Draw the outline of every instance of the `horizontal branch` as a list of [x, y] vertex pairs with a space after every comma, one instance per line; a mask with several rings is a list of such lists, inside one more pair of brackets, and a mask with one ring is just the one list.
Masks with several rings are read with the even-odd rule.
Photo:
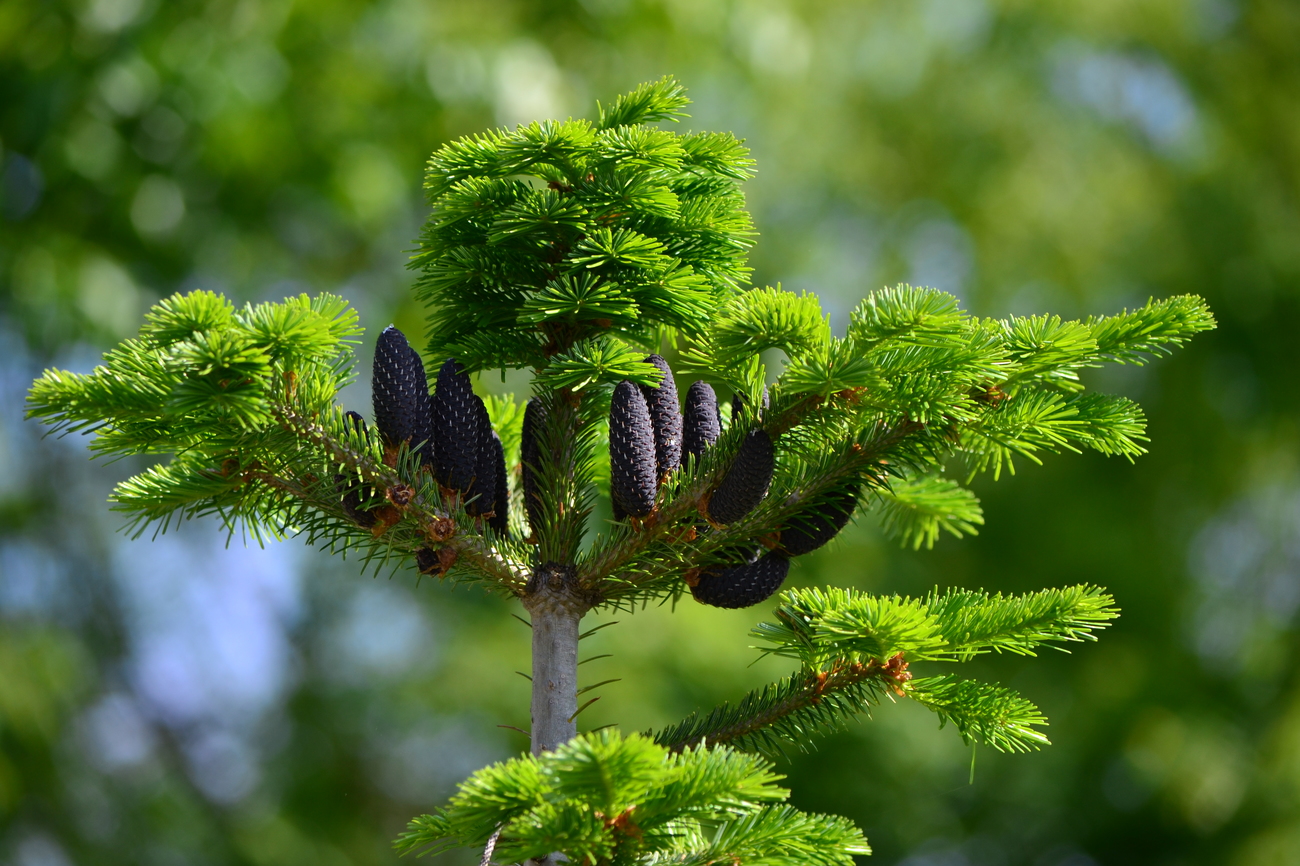
[[[427, 502], [421, 492], [410, 487], [396, 470], [337, 441], [318, 423], [281, 404], [275, 404], [273, 409], [283, 427], [325, 451], [331, 460], [358, 473], [364, 482], [387, 491], [401, 490], [409, 496], [400, 508], [401, 517], [411, 519], [420, 527], [425, 540], [412, 544], [411, 555], [421, 546], [446, 551], [443, 560], [472, 570], [517, 595], [523, 594], [529, 578], [528, 569], [504, 555], [480, 536], [462, 531], [438, 503]], [[339, 503], [313, 496], [298, 483], [282, 481], [282, 489], [316, 508], [346, 519]]]
[[815, 727], [832, 724], [848, 715], [864, 711], [885, 690], [903, 697], [905, 685], [911, 678], [907, 663], [900, 653], [886, 661], [853, 662], [838, 660], [827, 669], [820, 671], [806, 667], [784, 681], [748, 694], [735, 705], [722, 705], [701, 718], [693, 715], [674, 728], [663, 732], [655, 739], [675, 752], [704, 744], [733, 744], [751, 740], [769, 730], [791, 722], [798, 724], [797, 715], [822, 708], [822, 704], [833, 704], [811, 721]]

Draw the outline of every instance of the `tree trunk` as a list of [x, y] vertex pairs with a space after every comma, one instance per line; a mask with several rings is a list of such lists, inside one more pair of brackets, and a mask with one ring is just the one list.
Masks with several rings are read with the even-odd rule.
[[[531, 752], [536, 754], [553, 749], [576, 736], [578, 642], [580, 621], [587, 608], [573, 591], [572, 567], [548, 563], [537, 568], [522, 602], [530, 614], [532, 635]], [[554, 854], [544, 859], [527, 861], [527, 866], [553, 866], [561, 861]]]
[[587, 608], [572, 590], [572, 568], [549, 563], [539, 567], [522, 602], [531, 615], [532, 649], [531, 752], [536, 755], [552, 749], [576, 736], [578, 641], [580, 620]]

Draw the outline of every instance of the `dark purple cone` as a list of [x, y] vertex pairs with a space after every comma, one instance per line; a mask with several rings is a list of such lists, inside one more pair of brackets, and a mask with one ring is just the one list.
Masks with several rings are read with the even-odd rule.
[[849, 522], [857, 503], [857, 490], [852, 490], [838, 494], [817, 506], [815, 512], [806, 510], [795, 515], [781, 531], [779, 538], [780, 550], [790, 557], [806, 554], [819, 548], [836, 536]]
[[[731, 419], [733, 424], [737, 422], [746, 409], [745, 404], [747, 397], [741, 392], [736, 392], [733, 396], [731, 407]], [[763, 412], [770, 408], [770, 394], [768, 389], [765, 385], [763, 392], [762, 403], [761, 408]]]
[[441, 573], [441, 563], [437, 551], [427, 547], [422, 547], [416, 551], [416, 563], [420, 574], [435, 575]]
[[492, 453], [491, 459], [495, 468], [496, 487], [492, 507], [494, 513], [487, 523], [498, 536], [505, 537], [508, 533], [508, 523], [509, 493], [504, 451], [501, 441], [496, 432], [492, 431], [490, 446]]
[[477, 395], [473, 395], [472, 402], [478, 441], [476, 451], [474, 478], [465, 493], [466, 510], [470, 515], [479, 516], [492, 511], [497, 486], [496, 469], [491, 439], [495, 436], [485, 404]]
[[401, 331], [391, 325], [382, 332], [377, 341], [372, 374], [372, 397], [376, 426], [386, 447], [396, 447], [405, 440], [413, 450], [419, 445], [424, 462], [429, 462], [429, 448], [420, 444], [430, 442], [430, 400], [423, 362], [417, 352], [411, 348]]
[[691, 588], [692, 595], [701, 603], [722, 608], [735, 609], [749, 607], [768, 599], [781, 587], [789, 571], [789, 559], [777, 552], [769, 552], [745, 564], [731, 567], [710, 569], [701, 573], [697, 584]]
[[344, 416], [351, 424], [356, 432], [362, 433], [369, 442], [367, 426], [363, 416], [354, 411], [347, 411]]
[[[342, 490], [341, 501], [342, 509], [348, 517], [360, 526], [368, 528], [376, 524], [376, 518], [370, 511], [362, 508], [364, 485], [354, 480], [349, 484], [347, 475], [338, 473], [335, 477], [335, 485]], [[355, 429], [369, 439], [368, 432], [364, 418], [358, 413], [349, 410], [345, 416]]]
[[644, 517], [653, 509], [657, 487], [657, 470], [653, 428], [646, 402], [637, 386], [626, 379], [616, 387], [612, 398], [609, 423], [610, 435], [611, 489], [612, 497], [628, 516]]
[[537, 477], [540, 465], [541, 451], [538, 439], [541, 429], [545, 423], [545, 410], [539, 397], [532, 397], [526, 405], [521, 434], [521, 480], [525, 509], [530, 526], [535, 534], [541, 526], [541, 508], [538, 493]]
[[743, 517], [755, 508], [765, 497], [773, 476], [775, 462], [773, 446], [769, 435], [759, 427], [750, 431], [741, 446], [730, 468], [710, 497], [708, 508], [708, 516], [717, 524], [729, 524]]
[[720, 435], [721, 431], [716, 395], [711, 386], [702, 381], [696, 381], [688, 390], [685, 401], [682, 446], [683, 459], [688, 455], [694, 455], [697, 460], [702, 456], [706, 448], [714, 443]]
[[454, 358], [449, 358], [440, 369], [432, 402], [433, 434], [438, 444], [434, 457], [435, 476], [440, 484], [449, 489], [467, 491], [477, 470], [477, 457], [479, 442], [479, 412], [482, 407], [481, 401], [473, 392], [469, 377]]
[[683, 418], [680, 410], [674, 376], [666, 361], [659, 354], [652, 354], [644, 360], [663, 372], [663, 378], [659, 386], [639, 386], [646, 402], [654, 432], [657, 468], [660, 477], [677, 469], [680, 465], [682, 452]]

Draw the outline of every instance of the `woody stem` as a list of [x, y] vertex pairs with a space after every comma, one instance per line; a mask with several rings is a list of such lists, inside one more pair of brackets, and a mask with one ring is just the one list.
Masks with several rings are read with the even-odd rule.
[[590, 599], [579, 591], [574, 567], [548, 561], [537, 566], [521, 600], [530, 615], [532, 631], [532, 663], [531, 734], [533, 755], [552, 750], [576, 735], [579, 624], [583, 615], [590, 607]]
[[[577, 594], [573, 567], [544, 562], [536, 568], [522, 601], [531, 616], [532, 642], [531, 751], [535, 755], [552, 750], [576, 736], [579, 623], [588, 607]], [[552, 866], [558, 862], [554, 854], [545, 858], [529, 860], [527, 866]]]

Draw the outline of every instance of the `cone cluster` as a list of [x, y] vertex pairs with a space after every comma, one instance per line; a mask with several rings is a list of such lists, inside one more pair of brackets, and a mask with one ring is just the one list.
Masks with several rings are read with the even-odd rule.
[[[508, 523], [508, 488], [503, 448], [482, 399], [473, 392], [469, 376], [455, 359], [447, 359], [438, 372], [434, 395], [430, 396], [423, 362], [399, 329], [389, 325], [377, 339], [372, 381], [374, 425], [388, 455], [395, 456], [403, 446], [433, 473], [444, 493], [462, 501], [468, 513], [481, 518], [495, 533], [505, 535]], [[375, 526], [376, 516], [362, 507], [362, 487], [339, 476], [343, 511], [361, 527]], [[357, 430], [369, 436], [363, 417], [353, 411], [346, 414]]]
[[[698, 380], [688, 389], [683, 408], [679, 407], [676, 384], [671, 370], [659, 354], [644, 359], [664, 373], [658, 386], [643, 386], [625, 380], [614, 389], [609, 419], [610, 441], [611, 496], [615, 521], [648, 517], [654, 512], [659, 485], [686, 460], [699, 461], [722, 433], [716, 393], [707, 383]], [[770, 551], [758, 547], [736, 564], [715, 566], [700, 572], [691, 585], [692, 596], [703, 603], [724, 608], [748, 607], [767, 599], [779, 589], [789, 571], [789, 559], [821, 547], [845, 526], [856, 504], [856, 491], [834, 500], [829, 506], [796, 517], [779, 535], [780, 542]], [[732, 401], [732, 423], [749, 427], [743, 442], [718, 484], [703, 500], [703, 513], [713, 525], [733, 524], [753, 511], [767, 496], [775, 469], [775, 449], [770, 435], [759, 424], [770, 403], [766, 390], [757, 412], [745, 405], [745, 398], [738, 394]], [[527, 452], [529, 420], [525, 414], [525, 448]], [[525, 492], [528, 500], [528, 467], [525, 459]]]
[[[422, 360], [400, 331], [390, 325], [377, 340], [373, 378], [374, 426], [391, 460], [403, 447], [431, 472], [446, 495], [463, 503], [467, 512], [500, 536], [507, 533], [509, 495], [503, 446], [481, 398], [475, 394], [463, 366], [450, 357], [439, 368], [431, 397]], [[691, 385], [681, 406], [672, 370], [656, 353], [644, 359], [664, 374], [658, 386], [623, 381], [613, 391], [609, 420], [611, 495], [616, 520], [649, 518], [654, 512], [660, 485], [687, 460], [700, 461], [722, 434], [718, 403], [713, 388], [701, 380]], [[749, 607], [768, 598], [782, 586], [792, 558], [820, 548], [846, 526], [857, 503], [857, 489], [818, 502], [792, 518], [769, 544], [738, 555], [739, 562], [704, 568], [691, 583], [692, 595], [702, 603], [725, 608]], [[769, 405], [767, 393], [755, 411], [739, 394], [732, 401], [732, 423], [748, 428], [740, 447], [716, 486], [702, 499], [702, 515], [713, 525], [727, 525], [743, 519], [767, 497], [775, 469], [774, 443], [760, 422]], [[545, 519], [539, 481], [545, 454], [546, 405], [536, 396], [525, 407], [520, 455], [523, 501], [529, 524], [536, 530]], [[376, 525], [376, 515], [362, 506], [375, 492], [341, 473], [335, 477], [343, 512], [362, 528]], [[417, 556], [421, 570], [439, 570], [436, 551], [424, 548]], [[368, 438], [372, 433], [359, 413], [346, 413], [355, 430]]]

